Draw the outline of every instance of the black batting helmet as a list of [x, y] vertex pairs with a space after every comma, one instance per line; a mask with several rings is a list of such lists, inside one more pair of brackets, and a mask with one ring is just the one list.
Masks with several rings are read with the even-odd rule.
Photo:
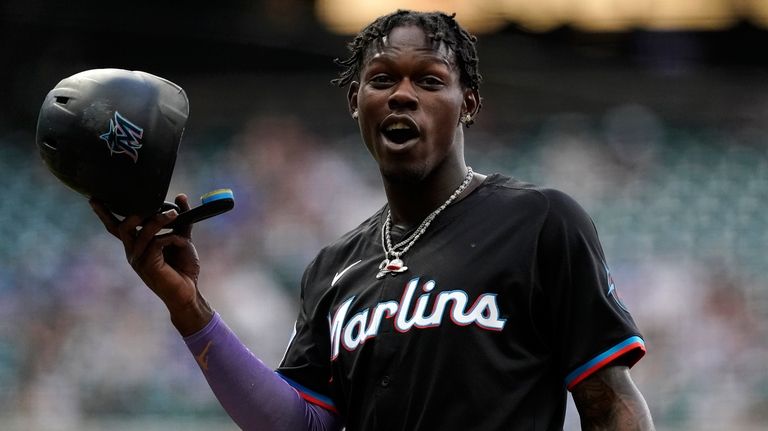
[[65, 184], [81, 194], [98, 199], [116, 214], [148, 216], [161, 208], [168, 190], [179, 146], [189, 112], [188, 98], [182, 88], [167, 80], [145, 72], [116, 69], [95, 69], [78, 73], [62, 80], [49, 92], [42, 105], [38, 119], [36, 141], [41, 155], [49, 170]]

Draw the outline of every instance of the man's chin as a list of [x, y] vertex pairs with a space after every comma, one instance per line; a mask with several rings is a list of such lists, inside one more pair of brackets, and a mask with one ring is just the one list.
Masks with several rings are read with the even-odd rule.
[[413, 164], [400, 163], [387, 166], [380, 166], [380, 170], [383, 180], [392, 184], [415, 184], [421, 182], [426, 176], [426, 169], [423, 163]]

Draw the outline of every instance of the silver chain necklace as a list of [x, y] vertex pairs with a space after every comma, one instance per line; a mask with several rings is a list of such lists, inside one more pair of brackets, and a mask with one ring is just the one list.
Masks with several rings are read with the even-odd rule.
[[401, 258], [416, 242], [426, 230], [434, 219], [460, 195], [470, 183], [473, 177], [474, 173], [471, 167], [468, 167], [466, 176], [463, 181], [444, 203], [425, 218], [414, 232], [410, 236], [393, 246], [391, 238], [391, 210], [388, 210], [387, 216], [381, 230], [381, 241], [385, 257], [379, 266], [379, 271], [376, 278], [380, 279], [389, 274], [394, 276], [408, 269]]

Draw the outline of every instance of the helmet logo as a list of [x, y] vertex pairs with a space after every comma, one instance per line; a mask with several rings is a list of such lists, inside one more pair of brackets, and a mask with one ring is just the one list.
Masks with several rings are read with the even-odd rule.
[[125, 154], [135, 162], [138, 160], [138, 149], [142, 147], [143, 128], [139, 127], [131, 122], [116, 111], [115, 110], [114, 116], [110, 121], [108, 131], [100, 135], [100, 139], [105, 141], [110, 151], [110, 155], [115, 154]]

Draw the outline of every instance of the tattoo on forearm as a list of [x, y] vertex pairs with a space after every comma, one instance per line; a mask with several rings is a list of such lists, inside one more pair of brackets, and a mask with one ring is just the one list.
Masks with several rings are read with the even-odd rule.
[[611, 367], [597, 373], [581, 382], [574, 390], [573, 397], [579, 412], [583, 430], [597, 430], [646, 431], [654, 429], [650, 413], [644, 399], [630, 378], [626, 367]]

